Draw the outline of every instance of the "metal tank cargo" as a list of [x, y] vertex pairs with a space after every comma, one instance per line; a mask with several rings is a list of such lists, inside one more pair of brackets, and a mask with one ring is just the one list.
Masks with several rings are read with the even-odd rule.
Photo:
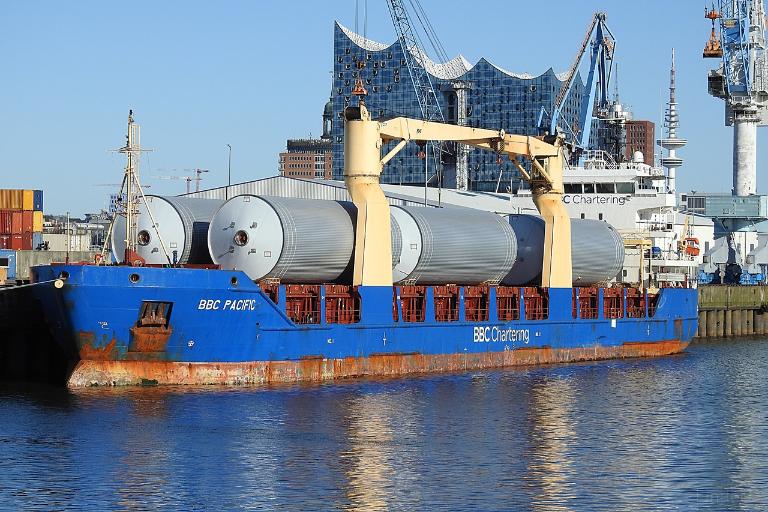
[[433, 284], [450, 282], [458, 284], [479, 284], [487, 282], [500, 282], [512, 266], [518, 250], [515, 235], [510, 226], [504, 219], [492, 213], [468, 209], [448, 208], [393, 207], [391, 211], [402, 237], [401, 252], [393, 271], [394, 282], [409, 282], [421, 284]]
[[285, 282], [329, 282], [337, 279], [349, 268], [354, 244], [353, 210], [351, 203], [245, 195], [234, 198], [222, 205], [212, 218], [208, 234], [208, 246], [213, 261], [224, 269], [242, 269], [252, 280], [269, 279], [278, 279]]
[[[147, 205], [142, 201], [138, 207], [139, 213], [137, 223], [136, 235], [137, 239], [136, 252], [148, 264], [201, 264], [212, 263], [207, 244], [208, 225], [216, 210], [223, 202], [219, 200], [146, 195]], [[117, 261], [121, 261], [125, 252], [126, 218], [118, 215], [113, 226], [111, 239], [112, 251]], [[147, 203], [151, 209], [152, 218], [148, 212]]]
[[[586, 219], [571, 219], [572, 266], [573, 286], [587, 286], [610, 281], [621, 271], [625, 257], [623, 241], [620, 234], [609, 224], [603, 221]], [[509, 215], [508, 220], [517, 238], [518, 254], [514, 265], [502, 282], [507, 285], [517, 285], [535, 282], [540, 276], [543, 258], [544, 220], [540, 217], [532, 215]]]
[[[393, 206], [391, 210], [392, 230], [393, 282], [425, 285], [449, 282], [464, 285], [501, 282], [506, 285], [520, 285], [532, 282], [541, 274], [545, 222], [539, 217], [528, 215], [514, 215], [506, 219], [493, 213], [463, 208], [429, 208]], [[340, 278], [351, 262], [354, 233], [354, 204], [345, 202], [245, 195], [231, 199], [216, 212], [209, 233], [209, 248], [214, 262], [224, 269], [245, 271], [252, 280], [277, 279], [286, 282], [330, 282]], [[574, 284], [585, 286], [611, 280], [620, 271], [624, 256], [622, 239], [606, 222], [576, 219], [572, 223], [573, 267]]]

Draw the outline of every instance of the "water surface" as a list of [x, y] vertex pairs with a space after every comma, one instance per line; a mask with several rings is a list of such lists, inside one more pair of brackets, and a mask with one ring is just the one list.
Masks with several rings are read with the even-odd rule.
[[768, 339], [698, 343], [680, 356], [538, 367], [386, 380], [357, 380], [331, 384], [261, 388], [162, 388], [69, 390], [43, 386], [0, 385], [0, 508], [15, 510], [501, 510], [582, 511], [611, 510], [768, 510]]

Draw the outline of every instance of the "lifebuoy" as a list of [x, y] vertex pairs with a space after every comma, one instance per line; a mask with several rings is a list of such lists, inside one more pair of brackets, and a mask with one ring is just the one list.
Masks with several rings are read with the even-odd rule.
[[96, 265], [100, 265], [102, 261], [103, 258], [101, 253], [97, 253], [94, 257], [94, 261]]

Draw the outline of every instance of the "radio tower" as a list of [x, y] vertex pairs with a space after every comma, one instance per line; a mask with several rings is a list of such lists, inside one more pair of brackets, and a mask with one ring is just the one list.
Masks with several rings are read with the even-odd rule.
[[675, 193], [676, 189], [676, 170], [683, 164], [683, 160], [676, 155], [676, 150], [682, 148], [687, 144], [687, 140], [677, 137], [677, 129], [679, 124], [679, 120], [677, 112], [676, 91], [675, 76], [675, 58], [674, 49], [672, 49], [672, 57], [670, 73], [670, 94], [667, 108], [664, 119], [664, 126], [667, 132], [667, 137], [656, 142], [662, 147], [667, 150], [667, 155], [661, 158], [661, 165], [667, 169], [668, 183], [669, 193]]

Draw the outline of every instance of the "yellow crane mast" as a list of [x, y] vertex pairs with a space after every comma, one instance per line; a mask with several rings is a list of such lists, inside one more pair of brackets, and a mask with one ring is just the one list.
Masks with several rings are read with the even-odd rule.
[[[389, 205], [379, 182], [383, 166], [410, 142], [451, 141], [495, 152], [510, 159], [530, 185], [534, 202], [545, 222], [544, 254], [541, 286], [570, 289], [572, 281], [570, 218], [562, 201], [564, 156], [562, 150], [562, 138], [558, 136], [550, 143], [536, 137], [506, 134], [503, 130], [496, 131], [399, 117], [383, 121], [373, 121], [361, 97], [358, 107], [348, 106], [344, 112], [345, 123], [344, 174], [345, 184], [358, 211], [355, 244], [353, 285], [378, 286], [392, 286], [391, 257], [391, 230]], [[518, 157], [528, 158], [532, 163], [530, 173], [518, 162]], [[398, 142], [387, 154], [382, 157], [382, 147], [386, 142]]]

